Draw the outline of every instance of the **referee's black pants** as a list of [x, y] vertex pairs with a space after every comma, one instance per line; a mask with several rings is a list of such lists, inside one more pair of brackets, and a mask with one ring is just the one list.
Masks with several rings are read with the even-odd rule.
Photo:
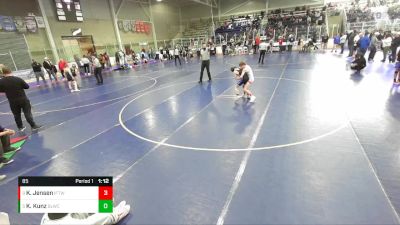
[[200, 82], [202, 82], [204, 69], [206, 68], [209, 80], [211, 80], [210, 67], [209, 69], [210, 65], [210, 60], [202, 60], [201, 67], [200, 78]]
[[[260, 50], [259, 60], [258, 63], [262, 62], [262, 64], [264, 64], [264, 59], [266, 52], [266, 50]], [[262, 61], [261, 60], [262, 58]]]
[[94, 71], [96, 80], [97, 80], [97, 84], [103, 84], [102, 69], [101, 67], [96, 67]]
[[11, 110], [14, 116], [15, 121], [19, 129], [23, 128], [23, 124], [21, 116], [21, 115], [22, 110], [24, 114], [27, 121], [30, 125], [31, 127], [35, 127], [36, 125], [33, 119], [32, 113], [31, 110], [31, 106], [30, 101], [26, 98], [21, 98], [23, 99], [18, 99], [9, 101]]

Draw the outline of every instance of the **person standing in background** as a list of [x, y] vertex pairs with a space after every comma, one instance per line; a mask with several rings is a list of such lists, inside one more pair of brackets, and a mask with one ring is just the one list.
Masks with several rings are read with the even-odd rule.
[[83, 57], [81, 59], [84, 69], [84, 73], [86, 76], [90, 76], [91, 75], [90, 70], [90, 61], [84, 54]]
[[340, 40], [340, 44], [341, 50], [340, 54], [343, 54], [344, 50], [345, 43], [347, 39], [347, 35], [345, 34], [341, 34]]
[[278, 40], [279, 46], [279, 52], [282, 53], [283, 53], [284, 49], [285, 51], [286, 46], [283, 46], [283, 44], [284, 40], [282, 36], [280, 36]]
[[225, 39], [222, 44], [222, 47], [223, 55], [226, 55], [227, 43]]
[[387, 55], [389, 50], [390, 50], [390, 47], [392, 43], [392, 38], [390, 34], [386, 34], [383, 40], [382, 41], [383, 54], [383, 58], [381, 62], [385, 62], [386, 60]]
[[65, 79], [64, 70], [67, 64], [67, 63], [64, 59], [60, 59], [59, 63], [58, 64], [59, 69], [61, 74], [63, 78], [63, 80]]
[[340, 44], [340, 37], [342, 37], [338, 34], [334, 36], [333, 41], [334, 39], [334, 44], [332, 49], [331, 52], [333, 52], [333, 50], [336, 54], [337, 50], [337, 49]]
[[366, 34], [361, 34], [359, 49], [359, 53], [364, 57], [364, 54], [365, 56], [367, 50], [370, 45], [370, 39], [368, 33], [364, 33]]
[[349, 51], [348, 57], [352, 57], [353, 56], [354, 46], [354, 40], [356, 33], [355, 29], [354, 31], [353, 31], [349, 33], [347, 38]]
[[76, 82], [78, 90], [82, 89], [81, 88], [81, 79], [80, 74], [79, 67], [76, 66], [76, 64], [72, 64], [72, 68], [71, 66], [70, 70], [73, 77]]
[[373, 61], [374, 58], [377, 51], [377, 49], [379, 45], [380, 41], [377, 39], [377, 35], [379, 35], [379, 33], [377, 32], [373, 33], [371, 35], [370, 47], [369, 45], [370, 52], [368, 57], [368, 61]]
[[56, 72], [54, 70], [54, 66], [51, 62], [48, 57], [45, 57], [43, 62], [43, 66], [44, 68], [47, 72], [49, 76], [51, 83], [52, 81], [52, 75], [57, 83], [58, 80], [56, 74]]
[[256, 54], [258, 49], [259, 49], [259, 46], [261, 42], [260, 36], [258, 34], [255, 39], [255, 49], [254, 54]]
[[210, 53], [208, 47], [204, 44], [202, 49], [200, 51], [201, 67], [200, 78], [199, 83], [202, 83], [203, 73], [205, 68], [207, 70], [207, 74], [209, 79], [209, 81], [211, 81], [210, 66]]
[[325, 33], [322, 37], [322, 49], [325, 50], [327, 49], [327, 44], [329, 40], [329, 37], [327, 33]]
[[97, 85], [101, 85], [103, 84], [102, 69], [100, 62], [98, 58], [94, 56], [92, 56], [92, 61], [93, 65], [94, 73], [95, 76], [97, 81]]
[[99, 61], [101, 65], [101, 68], [104, 69], [105, 69], [105, 62], [106, 64], [105, 58], [103, 54], [100, 54], [99, 57]]
[[39, 79], [41, 77], [43, 81], [44, 84], [48, 84], [47, 83], [45, 79], [41, 64], [32, 59], [32, 63], [31, 65], [36, 78], [37, 84], [37, 86], [40, 86]]
[[291, 52], [292, 50], [293, 44], [294, 46], [295, 39], [293, 35], [294, 34], [290, 34], [288, 38], [288, 43], [287, 41], [288, 45], [288, 51]]
[[391, 49], [391, 61], [389, 61], [393, 63], [396, 62], [397, 49], [400, 45], [400, 38], [399, 33], [395, 33], [390, 47]]
[[22, 132], [27, 128], [23, 124], [21, 116], [21, 111], [23, 111], [27, 121], [30, 125], [33, 131], [38, 129], [42, 126], [39, 126], [34, 122], [31, 110], [31, 106], [30, 102], [25, 93], [24, 89], [29, 89], [29, 85], [22, 79], [18, 77], [13, 76], [11, 70], [3, 65], [0, 65], [0, 70], [4, 77], [0, 81], [0, 92], [5, 93], [10, 105], [11, 110], [14, 116], [15, 121], [19, 130]]
[[105, 57], [106, 63], [107, 68], [111, 68], [111, 64], [109, 56], [107, 53], [108, 52], [104, 52], [103, 56]]
[[353, 55], [352, 55], [354, 58], [357, 53], [357, 51], [359, 47], [360, 42], [359, 42], [361, 38], [361, 33], [357, 34], [356, 34], [353, 41], [354, 42], [353, 47], [354, 45], [353, 51]]

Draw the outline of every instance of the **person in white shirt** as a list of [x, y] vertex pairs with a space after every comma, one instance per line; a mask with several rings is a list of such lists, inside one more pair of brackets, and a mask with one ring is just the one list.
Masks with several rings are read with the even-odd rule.
[[243, 89], [244, 92], [250, 100], [250, 102], [254, 102], [256, 98], [250, 90], [250, 87], [253, 82], [254, 84], [254, 74], [252, 68], [244, 62], [240, 62], [239, 66], [242, 71], [240, 77], [243, 81], [244, 86]]
[[171, 60], [172, 60], [172, 59], [174, 55], [174, 50], [172, 49], [171, 48], [168, 52], [168, 59]]
[[177, 64], [177, 58], [179, 60], [179, 64], [181, 65], [180, 54], [178, 47], [176, 47], [174, 51], [175, 67]]
[[340, 38], [340, 42], [341, 50], [340, 54], [343, 54], [344, 50], [345, 43], [347, 39], [347, 35], [345, 34], [343, 34]]
[[390, 47], [392, 43], [392, 38], [390, 34], [386, 34], [385, 38], [382, 41], [383, 54], [383, 58], [381, 62], [385, 62], [386, 60], [387, 54], [390, 49]]
[[94, 69], [94, 74], [96, 78], [97, 82], [97, 85], [99, 85], [103, 84], [102, 69], [101, 65], [98, 58], [94, 56], [92, 56], [93, 67]]
[[90, 62], [88, 58], [84, 55], [83, 56], [81, 59], [82, 65], [83, 63], [84, 70], [84, 74], [86, 75], [90, 75]]
[[94, 214], [82, 213], [47, 213], [43, 216], [41, 221], [41, 225], [111, 225], [116, 224], [129, 214], [130, 209], [130, 205], [127, 205], [125, 201], [122, 201], [118, 206], [113, 209], [113, 213], [98, 213]]
[[208, 74], [209, 81], [211, 81], [210, 66], [210, 52], [208, 47], [204, 44], [202, 49], [200, 51], [201, 67], [200, 78], [199, 83], [202, 83], [203, 73], [205, 68], [207, 70], [207, 74]]
[[258, 63], [262, 62], [260, 63], [264, 64], [264, 59], [266, 52], [268, 48], [268, 45], [264, 39], [260, 44], [259, 47], [260, 53]]
[[359, 43], [358, 43], [361, 37], [360, 38], [360, 34], [356, 34], [353, 40], [354, 46], [353, 56], [354, 58], [357, 52], [358, 46]]

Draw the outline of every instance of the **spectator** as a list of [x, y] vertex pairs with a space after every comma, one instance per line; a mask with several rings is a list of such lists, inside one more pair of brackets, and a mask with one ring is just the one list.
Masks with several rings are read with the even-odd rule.
[[348, 35], [348, 39], [347, 37], [348, 42], [348, 46], [349, 52], [348, 57], [352, 57], [353, 56], [354, 48], [354, 39], [356, 34], [356, 30], [352, 31], [351, 30], [349, 34]]
[[333, 47], [331, 51], [332, 52], [334, 51], [336, 54], [337, 50], [337, 49], [340, 45], [340, 41], [341, 37], [338, 33], [335, 37], [334, 35], [334, 43]]
[[377, 35], [379, 35], [379, 33], [377, 32], [371, 34], [370, 48], [370, 52], [368, 57], [368, 61], [373, 61], [374, 58], [378, 47], [380, 43], [381, 42], [377, 39]]
[[259, 46], [261, 42], [260, 36], [258, 34], [255, 39], [255, 45], [254, 54], [256, 54], [256, 53], [259, 48]]
[[293, 44], [294, 46], [295, 39], [293, 35], [291, 34], [290, 33], [288, 40], [288, 51], [291, 52], [292, 50]]
[[383, 54], [383, 58], [381, 62], [385, 62], [386, 60], [387, 54], [390, 49], [390, 47], [392, 43], [392, 38], [390, 34], [386, 34], [384, 39], [382, 41]]
[[42, 65], [34, 60], [35, 59], [32, 59], [32, 63], [31, 65], [36, 78], [37, 84], [37, 86], [40, 86], [39, 79], [41, 77], [43, 81], [44, 84], [48, 84], [47, 83], [45, 79], [44, 74], [42, 70]]
[[57, 83], [58, 80], [56, 74], [55, 66], [52, 63], [49, 59], [48, 57], [45, 57], [43, 62], [43, 66], [47, 73], [48, 73], [50, 80], [51, 82], [52, 80], [52, 75]]
[[366, 34], [365, 32], [365, 36], [364, 34], [359, 35], [361, 36], [360, 40], [359, 53], [364, 56], [367, 50], [370, 45], [370, 39], [367, 32]]
[[400, 45], [400, 38], [399, 33], [396, 32], [394, 35], [394, 37], [391, 44], [391, 57], [390, 62], [393, 62], [393, 64], [396, 60], [397, 49]]
[[361, 38], [361, 32], [360, 34], [356, 34], [353, 41], [354, 42], [353, 46], [354, 44], [353, 49], [353, 54], [355, 55], [357, 52], [358, 47], [359, 49], [360, 42], [359, 42]]
[[282, 36], [280, 36], [278, 40], [279, 45], [279, 49], [280, 53], [284, 53], [282, 52], [285, 51], [286, 46], [283, 45], [284, 40]]
[[84, 69], [84, 74], [88, 76], [90, 76], [91, 75], [90, 70], [90, 61], [84, 54], [83, 57], [81, 59]]
[[341, 50], [340, 54], [343, 54], [344, 50], [345, 43], [347, 39], [347, 35], [345, 34], [341, 34], [340, 40], [340, 44]]
[[328, 34], [326, 32], [322, 37], [322, 49], [325, 50], [327, 49], [327, 45], [329, 38]]
[[59, 63], [58, 64], [59, 69], [61, 74], [63, 78], [63, 80], [65, 79], [64, 70], [67, 64], [67, 63], [64, 59], [60, 59]]

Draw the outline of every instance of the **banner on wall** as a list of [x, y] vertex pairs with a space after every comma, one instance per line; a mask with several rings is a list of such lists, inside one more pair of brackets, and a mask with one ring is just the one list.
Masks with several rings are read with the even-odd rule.
[[38, 27], [36, 23], [35, 17], [31, 16], [27, 16], [26, 18], [25, 16], [25, 22], [27, 31], [32, 33], [36, 33], [38, 29]]
[[7, 16], [0, 16], [0, 21], [1, 27], [3, 31], [15, 31], [16, 29], [14, 22], [12, 18], [13, 17]]
[[28, 31], [27, 30], [25, 20], [23, 17], [17, 16], [15, 17], [14, 18], [14, 23], [16, 28], [18, 32], [24, 33]]
[[45, 25], [43, 17], [36, 16], [35, 18], [37, 25], [38, 28], [45, 28]]
[[119, 20], [118, 22], [118, 26], [119, 30], [123, 30], [125, 32], [133, 32], [149, 34], [151, 33], [151, 25], [152, 24], [141, 21], [122, 20]]
[[123, 23], [123, 30], [126, 32], [128, 32], [132, 30], [131, 21], [127, 20], [124, 20]]
[[144, 24], [141, 20], [139, 23], [140, 28], [140, 32], [144, 33], [145, 32], [144, 25]]
[[146, 27], [144, 27], [145, 31], [143, 31], [147, 34], [149, 34], [151, 31], [151, 24], [146, 23], [144, 26]]
[[135, 30], [136, 32], [140, 32], [141, 28], [140, 30], [140, 21], [135, 21]]

